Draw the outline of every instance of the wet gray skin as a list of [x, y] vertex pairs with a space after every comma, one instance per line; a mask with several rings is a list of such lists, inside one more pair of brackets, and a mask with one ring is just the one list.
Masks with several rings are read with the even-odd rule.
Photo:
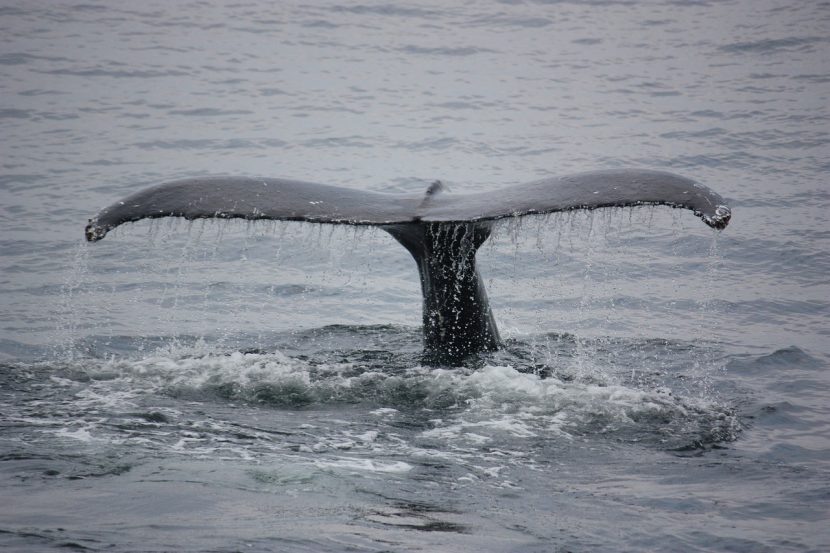
[[606, 170], [554, 177], [492, 191], [466, 194], [446, 194], [440, 182], [433, 183], [422, 196], [387, 194], [291, 180], [268, 178], [216, 177], [182, 179], [149, 188], [108, 206], [91, 219], [85, 230], [87, 241], [98, 241], [118, 225], [147, 218], [180, 217], [190, 220], [204, 218], [229, 218], [287, 220], [334, 224], [378, 226], [389, 233], [411, 253], [418, 266], [423, 299], [424, 363], [458, 365], [479, 352], [498, 350], [500, 338], [476, 264], [476, 252], [489, 236], [493, 220], [570, 210], [647, 205], [662, 205], [691, 210], [713, 229], [724, 229], [732, 214], [721, 195], [690, 179], [667, 172], [644, 170]]

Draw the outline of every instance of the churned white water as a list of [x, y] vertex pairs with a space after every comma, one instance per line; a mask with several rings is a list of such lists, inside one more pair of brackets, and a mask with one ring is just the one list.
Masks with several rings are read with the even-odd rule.
[[[829, 549], [830, 464], [828, 310], [830, 259], [827, 189], [830, 6], [825, 2], [724, 2], [600, 1], [175, 3], [35, 2], [0, 6], [0, 230], [0, 543], [4, 550], [211, 551], [708, 551], [821, 551]], [[506, 348], [462, 367], [424, 367], [421, 362], [421, 297], [415, 264], [405, 250], [383, 231], [293, 223], [155, 220], [123, 225], [97, 244], [83, 243], [83, 226], [99, 209], [143, 187], [180, 177], [213, 174], [284, 177], [390, 193], [418, 193], [438, 178], [453, 192], [492, 190], [567, 172], [616, 167], [659, 168], [695, 178], [725, 196], [734, 213], [724, 232], [713, 232], [687, 211], [648, 207], [536, 216], [499, 222], [477, 259]]]

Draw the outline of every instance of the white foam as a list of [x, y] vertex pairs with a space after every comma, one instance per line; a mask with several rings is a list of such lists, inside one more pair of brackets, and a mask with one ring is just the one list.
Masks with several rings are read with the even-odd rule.
[[379, 408], [368, 412], [373, 415], [380, 416], [387, 416], [392, 415], [399, 412], [397, 409], [385, 407], [383, 408]]
[[90, 443], [96, 440], [90, 431], [90, 427], [83, 427], [72, 431], [66, 428], [59, 429], [59, 430], [50, 432], [60, 437], [78, 440], [86, 443]]
[[401, 461], [386, 462], [373, 459], [366, 459], [342, 457], [326, 460], [315, 460], [314, 465], [321, 469], [352, 470], [382, 473], [406, 473], [414, 467], [408, 463]]
[[553, 435], [570, 439], [574, 432], [579, 433], [589, 424], [595, 432], [611, 431], [624, 426], [636, 426], [643, 416], [662, 415], [672, 418], [686, 418], [695, 405], [674, 396], [665, 389], [640, 390], [613, 383], [601, 384], [578, 382], [564, 382], [555, 378], [542, 378], [538, 375], [522, 373], [508, 366], [487, 366], [473, 373], [439, 374], [432, 376], [433, 384], [450, 387], [466, 395], [466, 409], [455, 418], [430, 420], [434, 427], [421, 433], [421, 437], [446, 441], [484, 444], [498, 436], [506, 436], [523, 439]]
[[[216, 393], [230, 402], [259, 402], [258, 392], [265, 390], [265, 401], [281, 401], [280, 396], [305, 395], [311, 403], [340, 402], [345, 395], [350, 405], [374, 400], [382, 393], [387, 406], [361, 411], [376, 418], [363, 421], [350, 416], [352, 410], [324, 412], [330, 415], [344, 413], [339, 417], [317, 416], [293, 427], [304, 430], [289, 442], [258, 432], [238, 443], [233, 426], [217, 420], [186, 421], [193, 432], [181, 428], [170, 434], [153, 434], [145, 428], [135, 437], [164, 449], [189, 456], [258, 459], [290, 450], [304, 456], [346, 453], [373, 455], [375, 459], [344, 457], [315, 461], [320, 468], [396, 473], [411, 470], [409, 463], [376, 459], [405, 458], [442, 458], [461, 463], [483, 478], [489, 469], [472, 469], [488, 463], [501, 467], [507, 460], [530, 464], [525, 443], [541, 438], [571, 440], [577, 435], [635, 429], [649, 416], [681, 420], [707, 409], [664, 390], [640, 390], [591, 375], [592, 381], [566, 381], [521, 372], [509, 366], [489, 365], [479, 369], [435, 369], [420, 367], [389, 373], [378, 371], [356, 374], [342, 366], [315, 366], [279, 353], [221, 353], [199, 344], [193, 347], [167, 346], [137, 360], [84, 360], [84, 368], [92, 378], [85, 382], [58, 380], [56, 385], [81, 388], [75, 392], [75, 402], [90, 414], [146, 409], [147, 398], [182, 389]], [[411, 434], [405, 430], [399, 432], [388, 423], [408, 414], [413, 407], [432, 416], [427, 429]], [[65, 436], [89, 441], [102, 432], [113, 434], [104, 420], [96, 429], [64, 430]], [[395, 398], [405, 396], [406, 407], [395, 408]], [[429, 448], [417, 445], [418, 439], [430, 440]]]
[[372, 443], [377, 439], [378, 435], [378, 431], [367, 431], [367, 432], [354, 436], [355, 438], [364, 443]]

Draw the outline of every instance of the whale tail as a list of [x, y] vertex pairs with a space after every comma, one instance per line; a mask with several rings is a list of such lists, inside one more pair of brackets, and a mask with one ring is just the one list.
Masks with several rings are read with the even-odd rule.
[[84, 229], [88, 241], [98, 241], [119, 224], [143, 219], [175, 216], [191, 220], [201, 218], [228, 218], [290, 220], [321, 223], [378, 226], [390, 234], [410, 252], [418, 267], [423, 298], [424, 362], [430, 364], [459, 364], [471, 355], [499, 348], [499, 335], [476, 264], [475, 253], [490, 235], [493, 222], [502, 218], [580, 209], [645, 205], [663, 205], [691, 210], [713, 229], [725, 229], [732, 213], [720, 195], [692, 180], [666, 172], [641, 170], [615, 170], [590, 172], [545, 179], [496, 191], [454, 195], [448, 194], [438, 180], [421, 195], [394, 195], [284, 179], [225, 177], [192, 178], [166, 183], [135, 193], [96, 214]]
[[458, 364], [471, 355], [485, 351], [494, 351], [500, 347], [500, 339], [484, 286], [476, 265], [476, 252], [489, 236], [491, 231], [491, 222], [465, 223], [432, 223], [415, 222], [381, 227], [406, 248], [414, 258], [418, 268], [423, 299], [424, 364]]

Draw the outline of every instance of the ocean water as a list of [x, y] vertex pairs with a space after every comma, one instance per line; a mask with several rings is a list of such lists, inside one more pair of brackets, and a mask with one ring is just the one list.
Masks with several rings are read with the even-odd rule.
[[[709, 2], [618, 1], [344, 2], [87, 2], [0, 2], [0, 546], [5, 551], [79, 550], [134, 551], [818, 552], [830, 550], [830, 190], [830, 2], [773, 0]], [[728, 199], [733, 222], [720, 234], [680, 209], [644, 208], [561, 214], [500, 223], [478, 259], [506, 348], [463, 367], [422, 367], [420, 295], [416, 269], [407, 252], [381, 231], [292, 223], [145, 221], [123, 226], [99, 243], [85, 244], [82, 227], [99, 209], [143, 187], [180, 177], [211, 174], [287, 177], [369, 190], [414, 193], [440, 178], [455, 192], [495, 189], [567, 172], [618, 167], [665, 169], [700, 180]]]

